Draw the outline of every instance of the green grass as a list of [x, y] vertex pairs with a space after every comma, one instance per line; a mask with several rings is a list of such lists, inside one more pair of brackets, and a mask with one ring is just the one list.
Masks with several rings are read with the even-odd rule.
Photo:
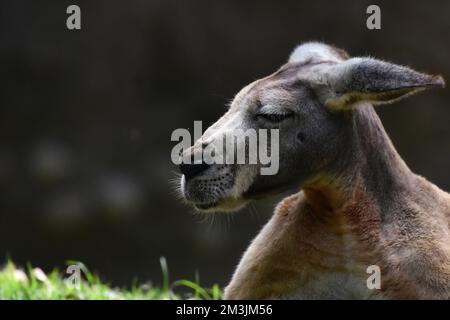
[[[205, 300], [216, 300], [221, 298], [222, 293], [218, 285], [215, 285], [211, 288], [204, 288], [199, 285], [197, 281], [182, 280], [170, 283], [166, 261], [162, 257], [161, 264], [163, 275], [163, 286], [159, 288], [146, 284], [134, 286], [129, 290], [111, 287], [110, 285], [101, 281], [99, 277], [90, 272], [83, 264], [78, 263], [81, 269], [82, 279], [79, 283], [79, 286], [75, 286], [68, 281], [66, 276], [61, 274], [57, 269], [47, 274], [45, 274], [41, 269], [28, 266], [26, 270], [21, 269], [16, 266], [12, 262], [8, 262], [0, 271], [0, 300], [60, 300], [65, 299], [88, 300], [153, 300], [157, 299], [168, 300], [192, 299]], [[179, 294], [180, 291], [188, 293]]]

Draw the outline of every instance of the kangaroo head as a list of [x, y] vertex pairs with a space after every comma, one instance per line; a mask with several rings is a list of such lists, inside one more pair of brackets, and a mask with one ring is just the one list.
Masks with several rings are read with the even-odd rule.
[[[273, 74], [249, 84], [240, 91], [233, 100], [229, 109], [219, 120], [206, 130], [203, 136], [190, 148], [184, 152], [184, 156], [190, 156], [208, 147], [213, 148], [230, 131], [244, 132], [250, 129], [278, 129], [279, 137], [276, 148], [279, 152], [279, 165], [277, 173], [273, 175], [260, 175], [261, 163], [251, 164], [182, 164], [181, 190], [184, 197], [199, 210], [216, 211], [232, 211], [241, 207], [250, 200], [280, 192], [294, 186], [301, 187], [304, 182], [314, 177], [339, 161], [348, 148], [348, 142], [353, 130], [351, 115], [361, 106], [390, 103], [429, 87], [445, 85], [441, 76], [432, 76], [417, 72], [409, 68], [366, 57], [350, 58], [345, 51], [320, 43], [313, 42], [301, 45], [294, 50], [286, 64]], [[246, 139], [240, 139], [241, 143], [245, 144]], [[274, 150], [274, 145], [268, 148]]]

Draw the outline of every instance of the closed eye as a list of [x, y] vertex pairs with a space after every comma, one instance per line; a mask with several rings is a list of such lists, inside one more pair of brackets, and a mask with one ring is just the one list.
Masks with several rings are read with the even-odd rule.
[[277, 123], [292, 117], [294, 116], [294, 113], [258, 113], [257, 116], [257, 118], [261, 118], [269, 122], [273, 123]]

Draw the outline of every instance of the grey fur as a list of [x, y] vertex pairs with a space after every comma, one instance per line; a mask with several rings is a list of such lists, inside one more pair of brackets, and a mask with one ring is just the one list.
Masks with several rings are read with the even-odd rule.
[[[262, 176], [257, 174], [258, 165], [214, 165], [188, 181], [182, 178], [182, 191], [186, 198], [198, 208], [209, 211], [234, 211], [252, 200], [268, 196], [294, 186], [302, 190], [279, 203], [272, 218], [248, 248], [225, 292], [226, 299], [300, 298], [450, 298], [450, 195], [411, 171], [395, 150], [372, 105], [393, 102], [424, 89], [444, 85], [443, 77], [426, 75], [405, 67], [369, 58], [351, 58], [343, 50], [315, 42], [302, 45], [295, 50], [287, 63], [276, 72], [245, 87], [235, 98], [228, 112], [211, 127], [187, 153], [195, 152], [218, 139], [230, 128], [280, 128], [280, 170], [276, 176]], [[382, 291], [371, 291], [365, 286], [367, 277], [365, 270], [370, 265], [379, 265], [382, 272]], [[275, 123], [271, 123], [258, 116], [262, 106], [291, 112], [295, 115]], [[208, 181], [206, 194], [199, 186], [200, 181]]]

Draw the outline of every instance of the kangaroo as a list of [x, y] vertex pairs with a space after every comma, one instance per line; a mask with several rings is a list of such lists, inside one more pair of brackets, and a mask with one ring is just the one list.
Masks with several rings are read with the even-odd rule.
[[[299, 192], [284, 199], [277, 205], [273, 215], [247, 249], [224, 293], [224, 299], [450, 299], [450, 195], [410, 170], [395, 149], [373, 107], [391, 103], [428, 88], [445, 86], [444, 78], [420, 73], [409, 68], [368, 57], [351, 57], [343, 50], [319, 42], [310, 42], [298, 46], [290, 56], [288, 62], [275, 72], [244, 87], [235, 97], [226, 113], [214, 124], [182, 156], [191, 156], [219, 139], [230, 130], [254, 128], [279, 128], [279, 172], [274, 175], [260, 175], [258, 169], [262, 164], [181, 164], [181, 191], [185, 199], [201, 211], [236, 211], [250, 201], [298, 187]], [[372, 265], [379, 266], [381, 284], [380, 289], [369, 289], [367, 268]]]

